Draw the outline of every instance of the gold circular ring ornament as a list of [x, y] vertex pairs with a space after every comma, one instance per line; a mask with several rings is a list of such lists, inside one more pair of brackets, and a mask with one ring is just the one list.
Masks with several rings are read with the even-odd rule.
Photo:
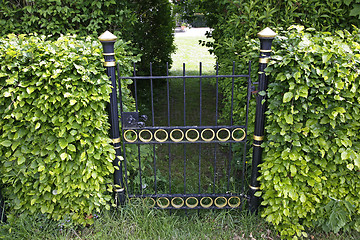
[[[143, 199], [144, 206], [145, 205], [149, 205], [150, 208], [153, 208], [155, 206], [156, 202], [154, 198], [147, 197]], [[151, 204], [147, 204], [146, 201], [150, 201], [149, 200], [153, 202]]]
[[[206, 129], [204, 129], [201, 133], [201, 139], [204, 141], [208, 142], [212, 141], [215, 137], [215, 133], [212, 129], [208, 128]], [[212, 133], [212, 137], [208, 138], [206, 138], [205, 139], [204, 134], [206, 131], [210, 131]]]
[[[143, 142], [150, 142], [152, 139], [153, 135], [151, 131], [147, 129], [143, 129], [145, 130], [141, 130], [139, 133], [139, 139]], [[148, 132], [150, 134], [150, 138], [146, 139], [141, 136], [141, 134], [144, 132]]]
[[[135, 131], [131, 129], [127, 130], [126, 130], [123, 135], [125, 140], [125, 141], [130, 142], [135, 142], [137, 139], [137, 135], [136, 131]], [[126, 134], [129, 133], [130, 132], [134, 133], [135, 137], [134, 139], [130, 139], [126, 137]]]
[[[199, 138], [199, 134], [198, 130], [194, 129], [188, 129], [185, 134], [186, 139], [191, 142], [194, 142], [198, 140]], [[190, 131], [195, 131], [197, 135], [195, 138], [191, 138], [188, 136], [189, 132], [192, 132]]]
[[[173, 129], [170, 133], [170, 139], [175, 142], [179, 142], [183, 140], [184, 136], [183, 130], [182, 132], [180, 129]], [[174, 132], [179, 132], [181, 133], [181, 137], [179, 138], [174, 138], [173, 135]]]
[[[190, 208], [196, 208], [194, 207], [198, 206], [199, 201], [198, 200], [197, 198], [193, 197], [188, 197], [185, 202], [186, 206]], [[190, 204], [188, 201], [191, 199], [193, 199], [197, 202], [194, 204]]]
[[[157, 202], [157, 205], [161, 208], [167, 208], [170, 204], [170, 200], [168, 198], [164, 197], [159, 197], [161, 198], [158, 198], [156, 202]], [[164, 199], [168, 202], [164, 205], [162, 205], [161, 202], [162, 199]]]
[[[168, 139], [168, 135], [167, 131], [166, 131], [163, 129], [159, 129], [154, 132], [154, 137], [156, 141], [160, 142], [164, 142]], [[164, 132], [166, 136], [164, 139], [161, 139], [157, 137], [157, 133], [161, 133], [159, 132]]]
[[[241, 199], [240, 198], [236, 196], [233, 196], [228, 199], [228, 204], [231, 208], [235, 208], [239, 207], [241, 203]], [[238, 201], [234, 204], [233, 204], [230, 202], [232, 199], [236, 199]]]
[[[200, 204], [203, 208], [207, 208], [211, 207], [213, 203], [213, 199], [209, 197], [203, 197], [202, 199], [201, 197]], [[210, 203], [206, 204], [202, 203], [204, 202], [202, 201], [207, 199], [211, 200], [210, 201]]]
[[[219, 208], [222, 208], [226, 206], [227, 204], [227, 199], [225, 197], [221, 196], [219, 197], [217, 197], [214, 201], [215, 206]], [[221, 204], [219, 204], [216, 202], [220, 199], [224, 199], [225, 203]]]
[[[223, 128], [219, 129], [216, 133], [216, 136], [219, 141], [224, 142], [230, 139], [231, 135], [230, 131], [229, 130], [225, 128]], [[225, 138], [221, 138], [220, 139], [219, 134], [221, 131], [226, 131], [228, 134], [229, 135]]]
[[[241, 141], [245, 138], [246, 134], [244, 129], [242, 128], [237, 128], [233, 130], [232, 133], [232, 137], [234, 141]], [[242, 137], [238, 138], [237, 139], [234, 135], [234, 133], [238, 130], [242, 131], [243, 135]]]
[[[171, 204], [174, 208], [180, 208], [184, 205], [184, 201], [183, 198], [178, 197], [174, 197], [173, 199], [172, 197]], [[176, 204], [175, 201], [176, 199], [180, 199], [181, 201], [181, 203], [180, 204]]]

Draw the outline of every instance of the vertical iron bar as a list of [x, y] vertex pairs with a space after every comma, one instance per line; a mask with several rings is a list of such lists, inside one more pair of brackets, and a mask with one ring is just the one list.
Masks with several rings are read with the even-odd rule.
[[[200, 113], [199, 126], [203, 125], [202, 124], [202, 76], [202, 64], [200, 61], [199, 66], [199, 73], [200, 79], [199, 77], [200, 83], [200, 104], [199, 102]], [[198, 187], [199, 195], [201, 192], [201, 143], [199, 143], [199, 167], [198, 165], [199, 170], [198, 183]]]
[[[151, 89], [151, 99], [152, 117], [152, 124], [153, 128], [155, 126], [154, 115], [154, 107], [153, 84], [153, 80], [151, 77], [150, 81]], [[153, 144], [153, 149], [154, 171], [154, 178], [155, 190], [155, 194], [157, 194], [157, 179], [156, 175], [157, 171], [156, 166], [156, 157], [155, 144]], [[150, 62], [150, 75], [152, 78], [152, 62]]]
[[[249, 208], [252, 213], [256, 213], [260, 204], [261, 198], [254, 195], [260, 188], [260, 184], [258, 180], [260, 170], [259, 165], [262, 161], [262, 149], [261, 145], [264, 139], [266, 102], [262, 102], [266, 99], [266, 95], [257, 94], [256, 99], [256, 110], [255, 123], [254, 136], [253, 149], [252, 170], [249, 193], [250, 195], [250, 204]], [[271, 53], [271, 46], [272, 42], [276, 35], [277, 34], [267, 27], [257, 34], [260, 40], [260, 46], [259, 69], [259, 79], [258, 92], [264, 91], [266, 92], [267, 88], [268, 78], [264, 71], [269, 61]]]
[[[136, 112], [138, 112], [138, 104], [137, 89], [137, 81], [138, 80], [134, 79], [134, 86], [135, 98]], [[135, 78], [136, 74], [136, 64], [134, 61], [133, 66], [133, 75]]]
[[[168, 121], [168, 125], [170, 128], [170, 92], [169, 79], [167, 79], [167, 105]], [[169, 192], [171, 195], [171, 144], [168, 144], [168, 148], [169, 162]], [[167, 76], [169, 76], [169, 70], [168, 61], [166, 64], [166, 68]]]
[[[227, 187], [227, 191], [229, 191], [230, 180], [231, 170], [231, 166], [233, 157], [232, 148], [232, 143], [229, 143], [229, 151], [230, 155], [228, 163], [228, 172]], [[234, 77], [232, 77], [232, 81], [231, 96], [231, 111], [230, 122], [230, 126], [234, 125], [233, 124], [233, 108], [234, 90]], [[235, 62], [233, 61], [232, 71], [232, 75], [235, 75]]]
[[[123, 134], [124, 132], [122, 119], [123, 119], [122, 115], [123, 111], [122, 90], [122, 86], [120, 76], [120, 67], [118, 62], [117, 65], [117, 73], [119, 90], [119, 94], [120, 110], [120, 116], [121, 122], [120, 120], [121, 126], [121, 137], [123, 144], [122, 146], [123, 150], [124, 163], [125, 175], [125, 188], [127, 192], [130, 192], [130, 190], [128, 186], [127, 175], [127, 168], [126, 151], [123, 136]], [[123, 172], [122, 165], [121, 161], [120, 164], [120, 171]], [[120, 148], [120, 146], [117, 147]], [[122, 172], [121, 175], [123, 174]]]
[[243, 155], [242, 174], [242, 181], [241, 185], [242, 193], [245, 193], [245, 178], [246, 162], [247, 144], [248, 123], [249, 107], [251, 95], [251, 83], [252, 85], [251, 78], [251, 61], [249, 61], [248, 70], [248, 78], [247, 85], [248, 83], [247, 90], [247, 96], [246, 111], [245, 130], [245, 134], [243, 151]]
[[119, 118], [117, 100], [116, 80], [115, 71], [115, 67], [116, 65], [115, 60], [114, 45], [116, 41], [117, 37], [108, 31], [106, 31], [98, 38], [102, 44], [103, 48], [103, 53], [105, 61], [104, 66], [111, 82], [112, 86], [112, 91], [110, 95], [110, 102], [108, 106], [109, 118], [111, 128], [110, 129], [110, 136], [112, 140], [114, 148], [116, 152], [116, 156], [113, 161], [113, 165], [115, 169], [114, 174], [114, 184], [115, 200], [117, 204], [123, 204], [125, 200], [125, 192], [122, 174], [122, 166], [121, 145], [119, 126]]
[[[186, 80], [185, 76], [183, 79], [183, 101], [184, 107], [183, 105], [184, 115], [184, 126], [186, 126], [186, 83], [185, 78]], [[184, 158], [184, 195], [186, 192], [186, 145], [187, 144], [183, 143], [183, 148], [184, 154], [183, 152]], [[183, 75], [184, 77], [186, 73], [185, 67], [185, 63], [183, 63]]]
[[[138, 156], [139, 173], [140, 189], [140, 193], [142, 196], [143, 192], [142, 175], [141, 158], [141, 149], [140, 144], [137, 144]], [[136, 112], [138, 112], [139, 111], [138, 106], [137, 87], [137, 79], [134, 79], [134, 86], [135, 98]], [[135, 78], [136, 74], [136, 65], [137, 64], [133, 63], [133, 75]]]
[[[217, 168], [216, 170], [217, 159], [217, 148], [218, 144], [217, 143], [213, 143], [215, 144], [214, 149], [214, 171], [213, 188], [213, 193], [215, 193], [216, 177]], [[215, 126], [219, 125], [218, 124], [218, 77], [216, 77], [216, 111]], [[218, 76], [219, 70], [218, 62], [216, 62], [216, 76]]]

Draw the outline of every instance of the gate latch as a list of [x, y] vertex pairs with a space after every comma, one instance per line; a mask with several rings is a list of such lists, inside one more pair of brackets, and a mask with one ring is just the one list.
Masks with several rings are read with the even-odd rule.
[[[147, 116], [145, 115], [139, 115], [139, 112], [123, 112], [122, 114], [123, 120], [122, 118], [123, 127], [128, 129], [135, 128], [140, 128], [145, 127], [145, 123], [143, 122], [147, 121]], [[138, 121], [141, 120], [143, 121]]]

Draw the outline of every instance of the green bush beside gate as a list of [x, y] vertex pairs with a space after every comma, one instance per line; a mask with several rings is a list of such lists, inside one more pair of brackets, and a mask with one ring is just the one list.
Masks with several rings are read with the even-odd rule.
[[38, 0], [28, 1], [4, 0], [0, 2], [0, 35], [6, 35], [11, 33], [18, 34], [23, 34], [36, 33], [40, 35], [46, 35], [51, 39], [57, 39], [60, 35], [69, 33], [81, 36], [90, 36], [97, 37], [107, 29], [125, 41], [129, 41], [136, 54], [142, 54], [140, 63], [138, 69], [148, 74], [149, 62], [154, 62], [154, 74], [166, 74], [166, 62], [171, 63], [171, 54], [174, 50], [173, 37], [173, 32], [174, 22], [171, 16], [171, 3], [167, 0], [135, 0], [131, 1], [115, 0], [83, 0], [79, 1], [67, 0]]
[[[43, 37], [19, 35], [8, 35], [8, 37], [0, 39], [0, 163], [1, 185], [11, 209], [15, 209], [17, 213], [43, 213], [56, 220], [69, 215], [78, 223], [92, 222], [86, 216], [95, 212], [102, 206], [109, 207], [110, 195], [107, 190], [112, 182], [111, 175], [113, 168], [114, 151], [110, 143], [108, 132], [109, 127], [106, 108], [111, 87], [102, 64], [102, 49], [99, 41], [91, 38], [79, 40], [71, 36], [64, 36], [54, 41], [50, 41]], [[123, 42], [117, 41], [117, 53], [123, 73], [131, 71], [131, 58], [127, 56], [127, 47]], [[129, 91], [124, 86], [125, 96], [125, 104], [130, 108], [132, 100], [129, 95]], [[124, 80], [123, 86], [131, 83]]]
[[301, 236], [305, 226], [310, 227], [318, 225], [327, 231], [334, 231], [355, 229], [360, 232], [360, 97], [359, 93], [360, 81], [360, 41], [358, 28], [352, 33], [344, 31], [318, 33], [311, 29], [305, 30], [299, 25], [286, 32], [282, 32], [274, 41], [273, 48], [275, 52], [267, 70], [270, 75], [270, 82], [268, 90], [266, 135], [264, 160], [261, 166], [261, 185], [264, 208], [261, 215], [276, 226], [282, 236]]

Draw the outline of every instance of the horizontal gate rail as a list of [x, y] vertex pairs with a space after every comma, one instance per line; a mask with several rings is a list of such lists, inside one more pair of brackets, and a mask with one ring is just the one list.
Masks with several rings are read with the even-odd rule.
[[124, 77], [119, 77], [119, 79], [135, 79], [139, 80], [154, 79], [152, 80], [159, 79], [182, 79], [187, 78], [185, 79], [196, 78], [247, 78], [250, 76], [248, 75], [237, 75], [233, 74], [235, 75], [194, 75], [176, 76], [142, 76]]

